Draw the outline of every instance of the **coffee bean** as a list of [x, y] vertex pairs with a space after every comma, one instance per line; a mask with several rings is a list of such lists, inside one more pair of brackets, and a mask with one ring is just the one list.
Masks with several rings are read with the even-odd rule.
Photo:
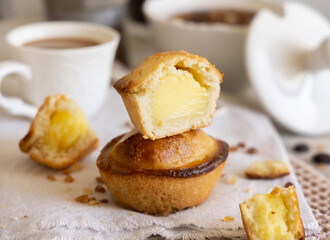
[[305, 152], [307, 152], [309, 149], [308, 145], [307, 145], [303, 143], [299, 143], [297, 144], [293, 147], [293, 150], [298, 153]]
[[312, 161], [315, 163], [319, 164], [321, 163], [325, 163], [330, 164], [330, 155], [325, 153], [317, 153], [319, 154], [315, 154], [312, 158]]

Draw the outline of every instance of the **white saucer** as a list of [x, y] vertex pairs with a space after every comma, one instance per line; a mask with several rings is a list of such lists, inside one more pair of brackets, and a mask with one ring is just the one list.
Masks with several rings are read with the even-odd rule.
[[318, 52], [318, 58], [320, 54], [324, 55], [324, 49], [320, 47], [321, 43], [326, 39], [330, 37], [330, 25], [328, 21], [316, 11], [305, 5], [292, 2], [283, 4], [284, 15], [280, 16], [266, 9], [261, 11], [254, 19], [249, 30], [246, 45], [246, 65], [249, 78], [258, 96], [266, 111], [279, 123], [290, 130], [301, 134], [314, 135], [322, 134], [330, 132], [330, 66], [319, 69], [313, 65], [322, 65], [319, 61], [313, 60], [311, 65], [311, 53]]

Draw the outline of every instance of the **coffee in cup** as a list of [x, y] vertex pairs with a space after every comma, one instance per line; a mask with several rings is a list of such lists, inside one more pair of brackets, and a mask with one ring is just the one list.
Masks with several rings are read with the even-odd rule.
[[17, 28], [8, 33], [6, 39], [11, 48], [14, 61], [10, 61], [0, 62], [0, 86], [3, 79], [8, 75], [13, 74], [17, 74], [21, 76], [19, 98], [5, 97], [0, 91], [0, 107], [9, 113], [15, 115], [19, 115], [33, 118], [37, 111], [37, 107], [40, 106], [46, 96], [58, 93], [65, 94], [76, 101], [83, 110], [86, 115], [90, 117], [96, 113], [102, 105], [106, 95], [106, 90], [109, 86], [111, 74], [111, 70], [120, 36], [117, 31], [107, 27], [94, 24], [78, 22], [48, 22], [36, 23], [23, 26]]

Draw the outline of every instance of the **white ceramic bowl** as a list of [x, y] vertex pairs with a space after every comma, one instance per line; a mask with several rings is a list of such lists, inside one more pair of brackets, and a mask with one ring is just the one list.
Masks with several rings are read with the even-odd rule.
[[225, 74], [225, 80], [223, 86], [224, 90], [230, 92], [237, 92], [244, 89], [248, 86], [248, 81], [246, 76], [244, 58], [244, 45], [249, 26], [230, 25], [219, 23], [214, 24], [206, 23], [197, 23], [174, 19], [173, 18], [176, 14], [208, 10], [225, 9], [233, 9], [253, 11], [257, 11], [265, 7], [276, 7], [257, 0], [147, 0], [143, 7], [144, 12], [148, 20], [151, 24], [152, 30], [155, 38], [157, 50], [161, 51], [180, 50], [185, 50], [198, 55], [205, 57], [221, 71]]

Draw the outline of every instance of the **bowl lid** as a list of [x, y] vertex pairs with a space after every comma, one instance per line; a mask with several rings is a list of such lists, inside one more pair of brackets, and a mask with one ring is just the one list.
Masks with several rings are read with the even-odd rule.
[[316, 135], [330, 132], [330, 23], [316, 11], [306, 5], [294, 2], [283, 3], [283, 15], [279, 15], [268, 9], [261, 10], [254, 19], [251, 24], [246, 43], [246, 65], [249, 78], [265, 110], [279, 123], [290, 130], [301, 134]]

